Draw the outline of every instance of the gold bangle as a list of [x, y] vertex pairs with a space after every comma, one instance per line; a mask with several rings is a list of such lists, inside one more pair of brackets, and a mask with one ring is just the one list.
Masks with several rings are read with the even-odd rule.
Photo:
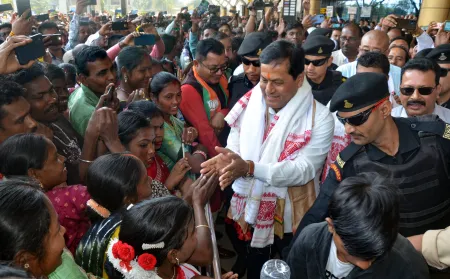
[[209, 229], [211, 228], [207, 225], [199, 225], [195, 227], [196, 229], [199, 228], [204, 227]]
[[15, 36], [14, 32], [12, 30], [9, 34], [10, 37]]

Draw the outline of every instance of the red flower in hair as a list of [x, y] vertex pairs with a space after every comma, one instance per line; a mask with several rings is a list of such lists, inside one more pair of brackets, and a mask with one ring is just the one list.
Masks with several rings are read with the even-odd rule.
[[119, 257], [118, 252], [118, 248], [120, 244], [118, 242], [114, 244], [112, 248], [112, 252], [114, 257], [118, 259]]
[[147, 270], [152, 270], [154, 269], [157, 262], [156, 258], [152, 254], [144, 253], [138, 257], [138, 263], [144, 270], [149, 271]]
[[123, 268], [127, 269], [129, 272], [132, 268], [130, 264], [130, 261], [134, 259], [135, 255], [134, 248], [131, 246], [127, 244], [120, 241], [119, 241], [114, 244], [112, 248], [112, 252], [114, 257], [121, 260], [119, 265]]
[[120, 259], [125, 262], [129, 262], [134, 259], [135, 255], [134, 248], [131, 246], [125, 243], [122, 243], [120, 240], [118, 243], [119, 245], [117, 251], [117, 253]]

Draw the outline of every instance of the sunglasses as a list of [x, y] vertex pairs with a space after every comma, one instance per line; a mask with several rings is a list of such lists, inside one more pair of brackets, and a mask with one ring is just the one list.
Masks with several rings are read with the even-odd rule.
[[316, 67], [324, 65], [328, 60], [329, 57], [327, 57], [322, 59], [316, 60], [309, 60], [305, 58], [305, 65], [307, 65], [307, 66], [311, 63]]
[[429, 95], [434, 91], [435, 87], [421, 87], [417, 88], [411, 87], [402, 87], [404, 88], [400, 88], [400, 92], [404, 95], [406, 96], [410, 96], [414, 94], [415, 90], [417, 89], [420, 95]]
[[245, 58], [246, 57], [241, 57], [241, 59], [243, 63], [243, 64], [247, 65], [247, 66], [251, 64], [255, 67], [260, 67], [261, 64], [259, 59], [257, 60], [252, 61]]
[[355, 126], [359, 126], [365, 123], [368, 119], [373, 111], [386, 101], [390, 97], [387, 97], [381, 100], [372, 107], [364, 111], [359, 113], [356, 115], [346, 118], [340, 117], [337, 113], [336, 115], [339, 121], [344, 125], [347, 123], [350, 125]]

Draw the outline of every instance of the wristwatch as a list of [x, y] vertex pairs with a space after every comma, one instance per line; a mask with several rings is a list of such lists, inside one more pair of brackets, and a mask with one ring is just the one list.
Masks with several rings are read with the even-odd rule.
[[254, 176], [254, 170], [255, 166], [253, 161], [249, 160], [246, 160], [246, 163], [247, 161], [249, 167], [247, 172], [245, 176], [245, 178], [253, 178]]

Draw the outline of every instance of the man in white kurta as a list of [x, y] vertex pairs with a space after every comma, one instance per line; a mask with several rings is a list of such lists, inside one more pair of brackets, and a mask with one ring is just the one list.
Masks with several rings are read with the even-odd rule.
[[[221, 175], [219, 180], [222, 188], [232, 185], [233, 193], [229, 215], [238, 225], [240, 231], [244, 233], [251, 231], [251, 240], [246, 244], [249, 246], [247, 279], [259, 278], [262, 266], [270, 257], [272, 243], [279, 251], [288, 245], [297, 224], [293, 223], [294, 218], [288, 191], [289, 187], [303, 185], [314, 180], [319, 173], [331, 144], [334, 126], [334, 121], [328, 109], [313, 99], [311, 88], [304, 75], [304, 54], [302, 50], [289, 42], [281, 40], [274, 42], [264, 49], [260, 56], [261, 66], [261, 81], [233, 107], [226, 119], [231, 128], [227, 148], [216, 148], [219, 155], [202, 164], [202, 173], [210, 173], [213, 169], [218, 170]], [[276, 213], [281, 200], [284, 204], [284, 213], [278, 217]], [[280, 237], [274, 231], [275, 222], [281, 224], [282, 230]]]

